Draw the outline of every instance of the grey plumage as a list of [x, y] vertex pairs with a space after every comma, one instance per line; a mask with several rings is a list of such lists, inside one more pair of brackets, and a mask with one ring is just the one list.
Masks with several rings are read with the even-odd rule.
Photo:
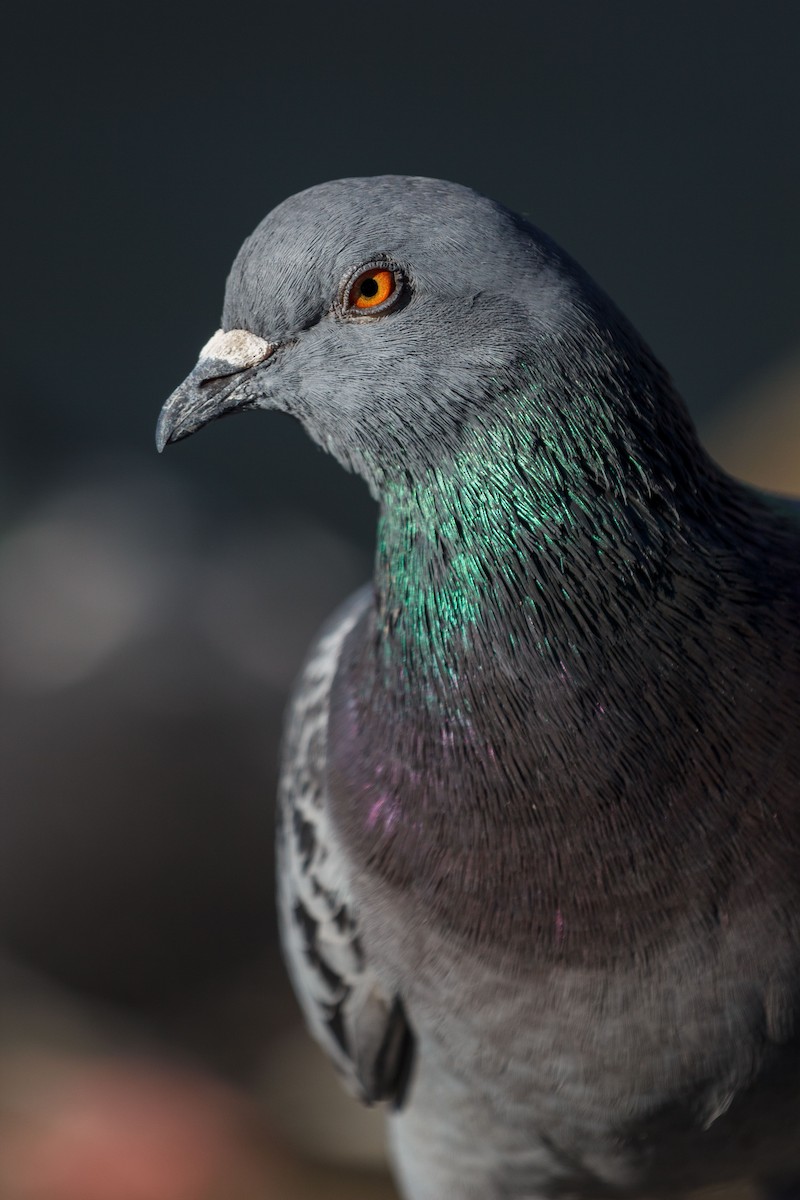
[[755, 495], [709, 461], [666, 374], [612, 303], [565, 253], [521, 218], [466, 189], [437, 181], [386, 177], [324, 184], [278, 206], [243, 246], [228, 280], [222, 328], [161, 414], [160, 447], [226, 412], [259, 407], [291, 411], [321, 445], [365, 478], [382, 505], [374, 581], [335, 617], [312, 651], [290, 710], [280, 800], [280, 902], [286, 958], [310, 1026], [361, 1098], [393, 1100], [392, 1133], [398, 1176], [410, 1200], [666, 1193], [742, 1177], [783, 1185], [800, 1171], [800, 525], [791, 506]]

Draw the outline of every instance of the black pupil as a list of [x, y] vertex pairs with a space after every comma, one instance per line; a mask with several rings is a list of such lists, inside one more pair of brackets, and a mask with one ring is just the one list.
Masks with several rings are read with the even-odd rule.
[[379, 289], [378, 282], [373, 278], [368, 278], [361, 283], [360, 288], [361, 295], [367, 298], [372, 298], [377, 294]]

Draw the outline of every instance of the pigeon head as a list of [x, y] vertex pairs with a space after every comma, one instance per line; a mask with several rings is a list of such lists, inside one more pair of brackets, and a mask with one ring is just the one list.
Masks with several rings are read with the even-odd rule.
[[282, 410], [298, 418], [311, 436], [347, 468], [361, 473], [379, 498], [411, 477], [428, 485], [437, 475], [478, 477], [485, 492], [508, 489], [494, 467], [506, 472], [515, 460], [545, 494], [562, 491], [576, 474], [603, 488], [641, 472], [646, 458], [648, 478], [676, 473], [664, 450], [694, 443], [686, 412], [635, 332], [578, 265], [541, 232], [500, 205], [456, 184], [420, 178], [386, 176], [335, 181], [311, 188], [285, 201], [267, 216], [240, 249], [228, 279], [221, 328], [207, 343], [193, 372], [164, 405], [158, 428], [159, 449], [225, 414], [257, 408]]

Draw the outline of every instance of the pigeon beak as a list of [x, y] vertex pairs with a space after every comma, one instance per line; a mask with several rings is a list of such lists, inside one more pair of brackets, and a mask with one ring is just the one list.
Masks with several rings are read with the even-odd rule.
[[182, 439], [216, 418], [255, 406], [252, 395], [241, 388], [242, 383], [275, 352], [278, 346], [244, 330], [235, 329], [228, 331], [218, 330], [201, 351], [197, 365], [184, 382], [173, 392], [164, 405], [159, 417], [156, 434], [156, 445], [160, 453], [168, 443]]

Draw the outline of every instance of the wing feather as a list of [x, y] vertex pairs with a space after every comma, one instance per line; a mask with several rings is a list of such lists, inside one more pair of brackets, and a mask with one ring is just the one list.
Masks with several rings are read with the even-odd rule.
[[389, 1098], [400, 1105], [411, 1056], [411, 1037], [400, 997], [386, 995], [365, 959], [347, 880], [347, 866], [337, 846], [326, 807], [326, 774], [329, 697], [343, 643], [369, 604], [370, 588], [357, 592], [323, 629], [306, 663], [290, 706], [285, 739], [279, 797], [278, 859], [279, 911], [283, 946], [295, 990], [311, 1030], [340, 1071], [350, 1091], [367, 1103]]

